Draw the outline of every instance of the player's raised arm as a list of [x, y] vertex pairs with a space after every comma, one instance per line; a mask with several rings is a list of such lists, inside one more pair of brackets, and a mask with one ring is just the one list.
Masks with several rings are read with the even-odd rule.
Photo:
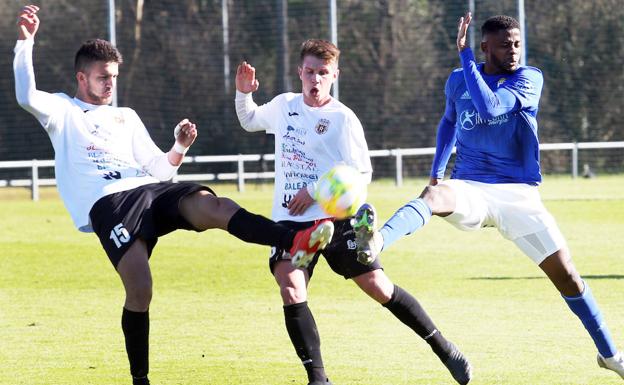
[[[471, 49], [466, 44], [466, 34], [472, 18], [469, 12], [463, 17], [459, 19], [458, 26], [457, 45], [467, 87], [473, 103], [481, 118], [488, 120], [511, 112], [520, 108], [519, 99], [505, 87], [493, 87], [484, 80]], [[503, 34], [484, 31], [482, 36], [481, 49], [486, 57], [486, 61], [483, 67], [483, 72], [489, 75], [511, 74], [519, 68], [520, 42], [520, 35], [519, 26], [515, 26]]]
[[37, 13], [39, 11], [39, 7], [35, 5], [26, 5], [19, 11], [17, 20], [18, 32], [18, 40], [34, 39], [39, 27], [40, 23]]
[[28, 5], [21, 8], [18, 13], [17, 22], [17, 29], [18, 39], [14, 50], [15, 54], [13, 65], [15, 81], [15, 86], [16, 100], [20, 106], [35, 116], [47, 131], [52, 130], [50, 123], [54, 114], [61, 110], [58, 106], [60, 102], [59, 98], [54, 95], [36, 89], [36, 85], [32, 57], [34, 38], [38, 30], [40, 23], [38, 15], [39, 7], [34, 5]]
[[[236, 85], [236, 90], [235, 105], [237, 116], [242, 128], [249, 132], [265, 131], [269, 125], [265, 116], [258, 116], [263, 114], [259, 113], [260, 108], [253, 100], [252, 95], [259, 87], [259, 82], [256, 77], [256, 72], [255, 68], [245, 61], [238, 64], [235, 81]], [[267, 115], [265, 107], [265, 115]], [[274, 115], [272, 113], [268, 115]]]

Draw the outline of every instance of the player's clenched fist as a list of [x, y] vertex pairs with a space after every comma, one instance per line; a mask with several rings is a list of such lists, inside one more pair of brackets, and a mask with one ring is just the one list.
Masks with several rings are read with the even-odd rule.
[[39, 7], [34, 5], [26, 5], [19, 11], [17, 20], [18, 32], [18, 39], [20, 40], [33, 39], [38, 29], [40, 22], [37, 13], [39, 11]]
[[174, 137], [178, 143], [186, 148], [190, 147], [196, 138], [198, 133], [197, 130], [196, 125], [187, 119], [184, 119], [175, 127], [174, 132]]

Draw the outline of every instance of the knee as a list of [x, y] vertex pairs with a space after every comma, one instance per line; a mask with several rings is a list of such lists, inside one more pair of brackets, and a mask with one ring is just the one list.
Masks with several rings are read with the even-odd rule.
[[391, 300], [393, 292], [392, 288], [376, 285], [374, 285], [371, 291], [366, 293], [371, 297], [380, 304], [386, 304]]
[[151, 302], [152, 296], [152, 287], [151, 282], [147, 282], [142, 284], [134, 285], [130, 288], [126, 288], [126, 302], [125, 306], [128, 310], [137, 311], [147, 311]]
[[217, 210], [225, 213], [231, 216], [232, 215], [237, 211], [240, 207], [236, 202], [229, 198], [221, 197], [216, 197], [217, 203]]
[[238, 204], [229, 198], [217, 197], [206, 191], [201, 191], [184, 199], [181, 203], [180, 208], [182, 216], [198, 230], [202, 231], [212, 228], [217, 228], [226, 229], [230, 218], [240, 207]]
[[441, 211], [446, 211], [446, 205], [447, 200], [444, 187], [440, 186], [426, 186], [422, 192], [420, 196], [427, 204], [434, 214]]
[[290, 285], [280, 286], [280, 292], [284, 305], [290, 305], [307, 301], [307, 292], [305, 288], [301, 288]]
[[356, 282], [364, 292], [380, 304], [385, 304], [391, 300], [394, 290], [394, 285], [387, 276], [379, 271], [375, 271], [370, 273], [366, 276], [356, 280]]

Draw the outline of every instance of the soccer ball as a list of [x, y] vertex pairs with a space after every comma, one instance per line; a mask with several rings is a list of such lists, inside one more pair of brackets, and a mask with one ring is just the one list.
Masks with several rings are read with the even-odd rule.
[[338, 219], [343, 219], [354, 215], [358, 209], [366, 200], [366, 185], [360, 172], [354, 168], [346, 165], [339, 165], [334, 167], [320, 177], [313, 197], [323, 210], [329, 215]]

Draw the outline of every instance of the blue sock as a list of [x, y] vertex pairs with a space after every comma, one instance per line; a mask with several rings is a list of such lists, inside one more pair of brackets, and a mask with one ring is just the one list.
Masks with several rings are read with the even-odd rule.
[[612, 340], [609, 330], [587, 283], [584, 281], [584, 289], [583, 293], [575, 297], [570, 297], [562, 296], [573, 313], [577, 315], [592, 338], [599, 352], [604, 358], [608, 358], [614, 356], [617, 350]]
[[411, 201], [396, 211], [394, 215], [386, 222], [380, 230], [384, 240], [382, 248], [386, 249], [402, 236], [410, 234], [422, 227], [429, 221], [432, 215], [431, 210], [421, 197]]

